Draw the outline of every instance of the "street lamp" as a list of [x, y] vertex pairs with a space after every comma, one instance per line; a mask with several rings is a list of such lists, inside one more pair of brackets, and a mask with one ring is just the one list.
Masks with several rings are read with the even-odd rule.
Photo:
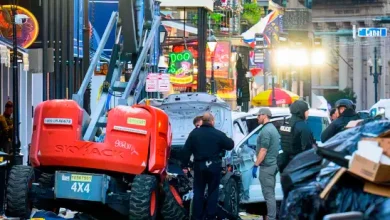
[[325, 62], [326, 57], [325, 56], [325, 52], [321, 49], [314, 49], [312, 52], [312, 58], [311, 58], [313, 66], [314, 65], [323, 65]]
[[211, 69], [211, 80], [210, 78], [211, 86], [211, 93], [214, 94], [216, 93], [216, 88], [214, 74], [214, 53], [217, 45], [217, 41], [214, 35], [211, 35], [208, 40], [207, 45], [209, 49], [211, 56], [211, 62], [212, 60]]
[[168, 67], [168, 65], [166, 61], [165, 60], [165, 56], [161, 55], [159, 58], [158, 67], [162, 69], [167, 69]]
[[[314, 66], [319, 66], [324, 64], [326, 59], [326, 55], [323, 49], [318, 48], [318, 44], [316, 47], [311, 49], [299, 48], [295, 48], [281, 47], [276, 50], [276, 62], [278, 66], [293, 66], [298, 68], [302, 70], [303, 67]], [[298, 84], [297, 89], [298, 87], [298, 94], [301, 95], [300, 88], [300, 73], [296, 74]], [[309, 74], [309, 86], [311, 91], [311, 74]], [[309, 95], [310, 100], [312, 95]]]
[[14, 0], [11, 6], [12, 17], [13, 43], [13, 135], [12, 139], [13, 157], [13, 165], [18, 165], [23, 163], [20, 160], [20, 146], [19, 123], [19, 77], [18, 62], [18, 58], [17, 53], [18, 55], [17, 32], [17, 8], [16, 1]]
[[[378, 85], [378, 79], [379, 77], [382, 73], [382, 60], [379, 58], [377, 58], [377, 49], [375, 46], [374, 51], [374, 64], [370, 57], [369, 60], [367, 62], [370, 69], [370, 76], [371, 74], [374, 78], [375, 94], [375, 104], [378, 100], [378, 93], [377, 89]], [[377, 67], [379, 67], [379, 71], [378, 69]], [[373, 69], [374, 66], [374, 71]]]

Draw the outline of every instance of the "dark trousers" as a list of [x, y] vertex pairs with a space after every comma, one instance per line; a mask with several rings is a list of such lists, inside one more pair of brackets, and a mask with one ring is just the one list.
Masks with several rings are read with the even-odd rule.
[[[219, 191], [219, 187], [221, 175], [221, 163], [219, 162], [217, 163], [213, 162], [207, 167], [205, 162], [194, 162], [194, 189], [193, 208], [192, 212], [193, 214], [192, 218], [197, 220], [201, 220], [205, 216], [209, 219], [215, 219], [217, 215], [217, 208]], [[205, 192], [206, 186], [208, 187], [207, 196], [207, 203], [206, 210], [204, 210], [205, 198]]]
[[266, 202], [267, 208], [267, 219], [270, 220], [275, 220], [276, 218], [277, 208], [275, 196], [275, 189], [277, 169], [277, 165], [267, 166], [260, 166], [260, 171], [259, 178], [263, 195]]

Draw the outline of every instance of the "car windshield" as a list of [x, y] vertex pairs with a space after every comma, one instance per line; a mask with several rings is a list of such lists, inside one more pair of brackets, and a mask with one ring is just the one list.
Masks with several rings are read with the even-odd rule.
[[309, 116], [307, 122], [311, 130], [316, 141], [320, 141], [321, 139], [321, 134], [325, 126], [323, 122], [323, 118], [321, 117]]

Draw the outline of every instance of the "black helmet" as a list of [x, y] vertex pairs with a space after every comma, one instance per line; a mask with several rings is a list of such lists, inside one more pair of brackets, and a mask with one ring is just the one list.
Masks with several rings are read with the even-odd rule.
[[337, 108], [342, 107], [346, 107], [348, 109], [353, 109], [353, 110], [355, 109], [355, 105], [354, 104], [351, 100], [347, 99], [342, 99], [338, 100], [335, 104], [336, 109]]
[[302, 100], [298, 100], [296, 101], [289, 106], [291, 114], [296, 115], [297, 115], [301, 118], [304, 118], [304, 114], [308, 109], [309, 111], [309, 107], [308, 103]]

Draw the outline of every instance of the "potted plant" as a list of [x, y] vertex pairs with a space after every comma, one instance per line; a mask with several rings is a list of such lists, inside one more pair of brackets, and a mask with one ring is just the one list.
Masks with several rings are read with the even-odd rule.
[[244, 9], [243, 10], [242, 18], [246, 20], [252, 25], [256, 24], [261, 18], [264, 14], [264, 9], [255, 2], [250, 2], [252, 3], [245, 3], [243, 6]]

